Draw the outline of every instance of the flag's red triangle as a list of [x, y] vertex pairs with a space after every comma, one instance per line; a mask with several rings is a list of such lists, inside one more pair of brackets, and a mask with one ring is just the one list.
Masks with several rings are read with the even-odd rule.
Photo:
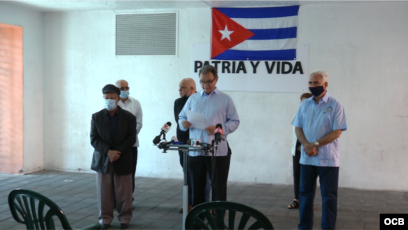
[[[246, 40], [254, 35], [253, 33], [242, 26], [225, 15], [215, 8], [212, 8], [212, 37], [211, 44], [212, 42], [211, 54], [211, 58], [215, 57], [227, 50], [233, 47]], [[226, 37], [223, 38], [223, 34], [219, 31], [229, 31], [228, 33], [230, 40]]]

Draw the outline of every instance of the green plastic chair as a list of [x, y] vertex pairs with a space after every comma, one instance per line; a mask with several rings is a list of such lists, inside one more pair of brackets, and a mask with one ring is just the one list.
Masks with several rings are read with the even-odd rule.
[[[40, 230], [49, 229], [55, 229], [55, 226], [53, 218], [55, 215], [60, 221], [63, 229], [72, 229], [63, 211], [52, 201], [48, 198], [34, 191], [21, 189], [17, 189], [10, 192], [8, 199], [8, 203], [13, 217], [16, 221], [22, 224], [25, 224], [27, 229], [42, 229]], [[95, 224], [81, 229], [99, 229], [101, 225]]]
[[[213, 202], [209, 202], [198, 205], [193, 208], [188, 214], [186, 218], [185, 225], [186, 230], [187, 229], [208, 229], [274, 229], [272, 224], [266, 216], [259, 211], [253, 208], [239, 203], [224, 201], [217, 201]], [[226, 226], [224, 220], [226, 216], [228, 219], [228, 227]], [[238, 227], [235, 226], [236, 219], [239, 220]], [[247, 224], [249, 226], [246, 228]]]

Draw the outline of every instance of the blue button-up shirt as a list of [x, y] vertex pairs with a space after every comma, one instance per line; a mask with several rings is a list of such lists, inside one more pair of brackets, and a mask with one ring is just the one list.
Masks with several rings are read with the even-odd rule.
[[[306, 138], [309, 143], [314, 143], [326, 135], [335, 130], [340, 130], [345, 131], [347, 128], [346, 119], [344, 109], [342, 104], [331, 96], [327, 91], [325, 95], [322, 99], [321, 98], [318, 105], [314, 100], [314, 96], [302, 102], [296, 115], [292, 122], [293, 125], [302, 129]], [[300, 163], [306, 165], [337, 167], [340, 167], [340, 152], [339, 137], [332, 142], [326, 145], [317, 148], [318, 154], [311, 157], [306, 154], [302, 145]]]
[[[228, 154], [227, 143], [226, 143], [228, 134], [232, 133], [238, 128], [240, 121], [233, 101], [230, 96], [220, 91], [217, 88], [208, 95], [203, 91], [194, 94], [190, 96], [180, 113], [178, 122], [181, 130], [184, 131], [188, 130], [182, 126], [182, 121], [187, 119], [187, 109], [195, 112], [204, 114], [208, 124], [213, 125], [221, 124], [224, 134], [221, 136], [226, 140], [219, 143], [216, 156], [225, 156]], [[199, 129], [190, 127], [190, 139], [200, 140], [202, 142], [211, 144], [212, 140], [214, 140], [214, 135], [210, 135], [203, 129]], [[189, 152], [189, 156], [199, 156], [203, 154], [203, 152], [195, 152]]]

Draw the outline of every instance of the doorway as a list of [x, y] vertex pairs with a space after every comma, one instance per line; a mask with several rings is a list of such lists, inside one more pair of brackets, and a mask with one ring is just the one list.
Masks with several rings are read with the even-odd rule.
[[23, 27], [5, 24], [0, 23], [0, 173], [18, 174], [23, 168]]

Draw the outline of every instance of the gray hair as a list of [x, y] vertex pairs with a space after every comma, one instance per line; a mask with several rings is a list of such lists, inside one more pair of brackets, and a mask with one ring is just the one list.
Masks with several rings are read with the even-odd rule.
[[318, 70], [314, 71], [310, 74], [309, 78], [310, 77], [312, 77], [310, 76], [317, 74], [315, 75], [320, 75], [322, 77], [323, 83], [327, 82], [328, 84], [329, 80], [329, 77], [326, 71]]

